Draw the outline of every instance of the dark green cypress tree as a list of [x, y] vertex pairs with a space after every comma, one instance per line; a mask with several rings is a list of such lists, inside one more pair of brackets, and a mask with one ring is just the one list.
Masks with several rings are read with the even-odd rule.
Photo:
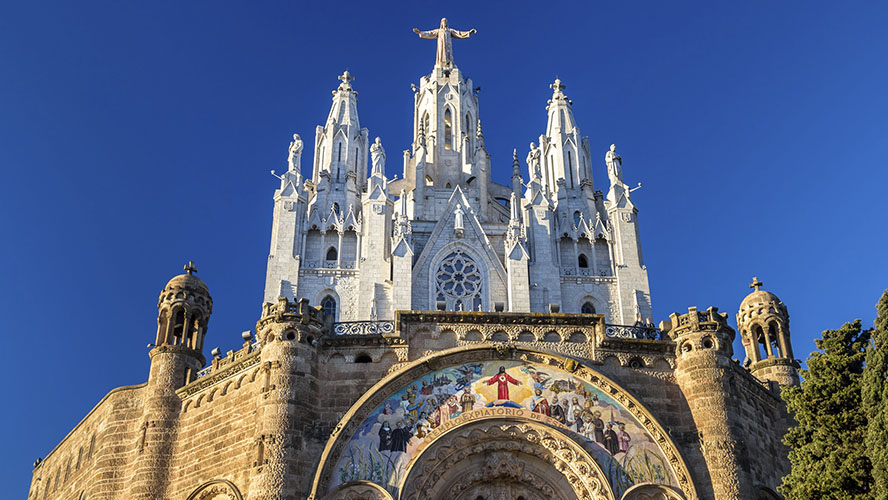
[[872, 336], [872, 344], [867, 352], [862, 387], [863, 404], [868, 418], [868, 427], [865, 441], [868, 456], [872, 464], [872, 472], [874, 483], [873, 489], [874, 499], [888, 499], [888, 290], [881, 297], [877, 305], [877, 315]]
[[816, 344], [819, 351], [813, 352], [807, 362], [808, 369], [801, 371], [803, 382], [798, 386], [784, 388], [783, 396], [797, 423], [784, 438], [784, 443], [790, 447], [791, 473], [784, 478], [779, 490], [787, 500], [866, 500], [874, 498], [871, 493], [872, 483], [871, 466], [864, 444], [867, 420], [861, 405], [861, 385], [867, 346], [870, 338], [870, 331], [861, 329], [860, 319], [837, 330], [826, 330]]

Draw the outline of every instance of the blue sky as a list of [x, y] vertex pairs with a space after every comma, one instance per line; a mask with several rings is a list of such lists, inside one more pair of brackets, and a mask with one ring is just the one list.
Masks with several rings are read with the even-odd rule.
[[[300, 132], [310, 153], [314, 127], [325, 120], [337, 76], [346, 68], [356, 77], [361, 123], [382, 139], [392, 159], [409, 146], [413, 83], [433, 68], [435, 45], [410, 31], [435, 27], [443, 15], [458, 29], [477, 28], [475, 37], [454, 42], [455, 63], [481, 87], [481, 116], [495, 180], [508, 182], [513, 147], [525, 158], [527, 145], [544, 131], [549, 85], [557, 74], [563, 80], [581, 130], [597, 152], [596, 186], [605, 187], [604, 151], [616, 142], [628, 184], [644, 183], [635, 193], [656, 321], [690, 306], [717, 306], [732, 319], [755, 274], [789, 306], [795, 356], [806, 358], [820, 332], [858, 317], [871, 326], [878, 297], [888, 284], [885, 187], [888, 183], [887, 4], [874, 2], [594, 2], [549, 4], [510, 2], [413, 2], [390, 8], [375, 2], [110, 2], [8, 2], [0, 8], [0, 246], [0, 330], [7, 342], [0, 354], [9, 410], [0, 417], [7, 436], [0, 458], [0, 478], [14, 496], [25, 497], [33, 459], [45, 455], [113, 387], [145, 381], [148, 368], [147, 345], [155, 336], [157, 293], [188, 259], [195, 260], [216, 301], [206, 344], [227, 350], [240, 344], [239, 332], [254, 327], [260, 311], [276, 181], [267, 171], [284, 169], [290, 135]], [[400, 174], [399, 161], [389, 161], [388, 175]]]

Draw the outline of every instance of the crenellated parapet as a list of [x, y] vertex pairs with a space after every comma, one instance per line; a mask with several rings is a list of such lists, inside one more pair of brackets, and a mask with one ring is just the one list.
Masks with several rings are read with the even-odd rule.
[[[299, 325], [316, 331], [318, 335], [329, 330], [332, 325], [332, 318], [327, 317], [319, 307], [311, 306], [308, 300], [303, 298], [293, 301], [280, 296], [276, 303], [265, 303], [262, 307], [262, 316], [258, 322], [256, 331], [260, 332], [271, 323], [287, 323]], [[260, 336], [260, 340], [266, 340]]]
[[[696, 307], [689, 307], [687, 314], [674, 313], [670, 315], [670, 320], [662, 322], [660, 326], [662, 332], [678, 344], [678, 354], [696, 349], [715, 349], [729, 356], [733, 353], [732, 343], [736, 335], [734, 330], [727, 324], [727, 313], [719, 313], [717, 307], [710, 307], [704, 311], [698, 311]], [[695, 345], [688, 336], [692, 337], [697, 341]], [[711, 332], [716, 335], [707, 335], [703, 332]]]

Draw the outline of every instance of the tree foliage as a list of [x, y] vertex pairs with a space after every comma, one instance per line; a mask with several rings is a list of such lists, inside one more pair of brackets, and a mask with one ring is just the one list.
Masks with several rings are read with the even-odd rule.
[[791, 473], [784, 478], [779, 490], [787, 500], [863, 500], [874, 498], [871, 493], [872, 483], [871, 464], [866, 452], [864, 441], [867, 434], [867, 418], [861, 407], [861, 389], [866, 351], [870, 338], [870, 331], [861, 329], [860, 319], [837, 330], [826, 330], [816, 344], [819, 351], [815, 351], [807, 361], [808, 369], [800, 371], [804, 380], [801, 385], [784, 388], [783, 396], [797, 423], [784, 438], [784, 443], [790, 447]]
[[873, 488], [874, 497], [880, 499], [888, 498], [888, 290], [881, 297], [877, 305], [878, 312], [872, 336], [872, 344], [867, 352], [865, 368], [862, 383], [862, 400], [868, 421], [865, 443], [868, 456], [872, 464]]

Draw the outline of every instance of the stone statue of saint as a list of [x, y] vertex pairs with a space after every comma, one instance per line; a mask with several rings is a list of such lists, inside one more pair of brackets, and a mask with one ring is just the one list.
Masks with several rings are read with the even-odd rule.
[[608, 168], [608, 175], [612, 186], [613, 185], [623, 185], [621, 162], [622, 164], [621, 156], [615, 152], [615, 146], [613, 143], [605, 156], [605, 160]]
[[458, 204], [454, 212], [454, 229], [457, 231], [464, 231], [464, 226], [463, 217], [464, 213]]
[[446, 18], [442, 18], [440, 27], [437, 29], [422, 31], [416, 28], [412, 30], [422, 38], [427, 39], [437, 39], [436, 66], [446, 69], [453, 68], [452, 44], [451, 38], [465, 39], [477, 32], [474, 28], [468, 31], [462, 31], [449, 28], [448, 22]]
[[290, 143], [288, 159], [288, 169], [292, 172], [300, 172], [301, 168], [301, 154], [304, 146], [299, 134], [293, 134], [293, 141]]
[[372, 164], [372, 175], [384, 176], [385, 158], [385, 152], [379, 137], [376, 137], [375, 141], [370, 148]]
[[534, 142], [530, 142], [530, 150], [527, 156], [526, 161], [528, 165], [528, 171], [531, 178], [541, 178], [541, 171], [540, 162], [541, 154], [540, 149], [536, 146]]

